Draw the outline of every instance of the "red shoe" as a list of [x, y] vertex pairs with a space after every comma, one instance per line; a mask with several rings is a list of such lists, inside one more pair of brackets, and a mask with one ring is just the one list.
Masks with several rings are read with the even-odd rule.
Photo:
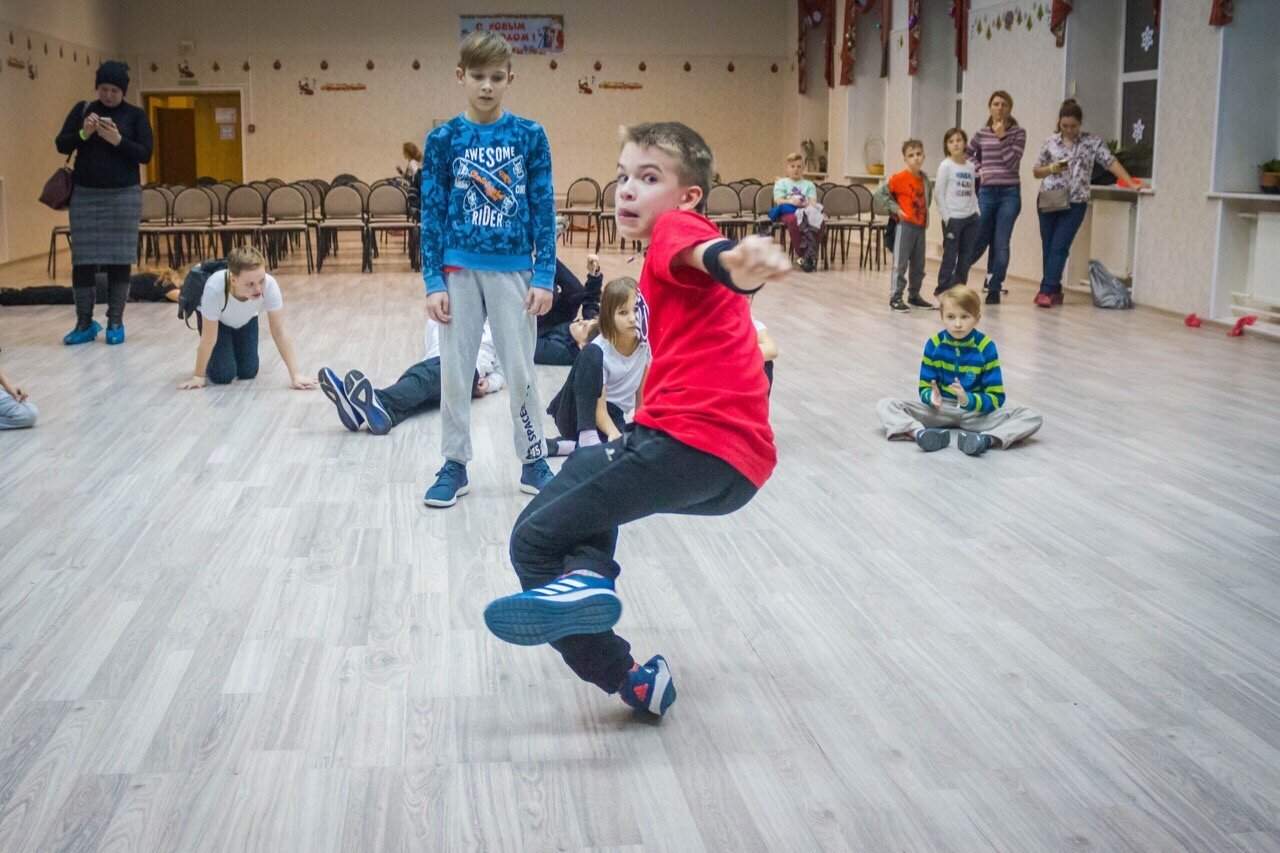
[[1035, 296], [1034, 303], [1036, 306], [1044, 308], [1051, 308], [1053, 303], [1049, 294], [1043, 293], [1039, 293]]
[[1064, 295], [1062, 291], [1060, 291], [1050, 294], [1051, 303], [1055, 305], [1063, 304], [1064, 300]]

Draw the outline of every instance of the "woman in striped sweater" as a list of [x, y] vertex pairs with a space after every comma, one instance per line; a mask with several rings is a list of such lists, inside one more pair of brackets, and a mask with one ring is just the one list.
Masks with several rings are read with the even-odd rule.
[[969, 160], [976, 165], [980, 184], [978, 194], [981, 221], [974, 263], [989, 249], [986, 284], [986, 304], [999, 304], [1003, 284], [1009, 265], [1011, 236], [1015, 222], [1021, 210], [1020, 164], [1026, 147], [1026, 132], [1011, 115], [1013, 100], [1008, 92], [999, 89], [990, 96], [988, 104], [990, 116], [985, 126], [974, 134], [966, 150]]

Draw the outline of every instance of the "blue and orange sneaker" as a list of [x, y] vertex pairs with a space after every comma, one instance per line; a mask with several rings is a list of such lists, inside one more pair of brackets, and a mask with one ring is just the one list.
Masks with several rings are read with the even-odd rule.
[[484, 611], [485, 622], [490, 631], [501, 640], [518, 645], [540, 645], [571, 635], [599, 633], [611, 629], [621, 617], [622, 604], [614, 589], [613, 581], [594, 572], [576, 571], [561, 576], [549, 584], [492, 601]]
[[643, 665], [633, 665], [619, 691], [619, 695], [625, 703], [636, 709], [659, 717], [665, 714], [676, 698], [676, 691], [667, 662], [662, 655], [656, 655]]

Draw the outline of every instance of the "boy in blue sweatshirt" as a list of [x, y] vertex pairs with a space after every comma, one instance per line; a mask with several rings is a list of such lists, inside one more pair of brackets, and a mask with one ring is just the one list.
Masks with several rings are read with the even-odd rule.
[[993, 340], [974, 328], [981, 315], [981, 299], [975, 291], [961, 284], [940, 293], [940, 312], [946, 327], [926, 341], [918, 382], [920, 402], [884, 398], [875, 407], [889, 440], [912, 439], [927, 453], [950, 445], [950, 428], [959, 428], [958, 448], [969, 456], [979, 456], [991, 447], [1006, 448], [1038, 431], [1043, 417], [1028, 407], [1004, 405], [1006, 397], [997, 349]]
[[519, 488], [534, 495], [553, 477], [545, 461], [538, 392], [533, 370], [537, 317], [550, 309], [555, 270], [555, 211], [549, 145], [541, 125], [502, 110], [501, 101], [512, 80], [510, 45], [497, 33], [474, 32], [463, 41], [456, 76], [468, 99], [467, 111], [433, 130], [426, 139], [422, 169], [421, 240], [428, 315], [440, 324], [442, 441], [443, 466], [423, 499], [428, 506], [448, 507], [469, 490], [466, 466], [472, 455], [469, 426], [472, 373], [487, 317], [499, 359], [507, 370], [516, 454], [523, 466]]

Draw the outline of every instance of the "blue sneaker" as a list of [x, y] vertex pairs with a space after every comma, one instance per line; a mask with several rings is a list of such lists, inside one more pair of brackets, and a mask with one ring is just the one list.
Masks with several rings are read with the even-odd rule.
[[82, 330], [78, 330], [74, 329], [63, 337], [63, 341], [64, 345], [76, 345], [88, 343], [95, 340], [102, 327], [97, 321], [93, 321], [90, 328]]
[[611, 580], [592, 572], [577, 571], [562, 576], [547, 585], [492, 601], [484, 611], [485, 622], [490, 631], [501, 640], [517, 645], [540, 645], [571, 635], [599, 633], [611, 629], [621, 617], [622, 605]]
[[105, 334], [105, 343], [108, 345], [117, 345], [122, 344], [126, 341], [125, 328], [123, 325], [112, 327], [107, 327]]
[[634, 665], [618, 693], [626, 704], [636, 709], [659, 717], [665, 714], [676, 698], [676, 692], [669, 668], [663, 656], [656, 655], [644, 665]]
[[915, 442], [924, 452], [933, 452], [949, 446], [951, 441], [950, 430], [935, 428], [920, 429], [915, 435]]
[[360, 413], [352, 404], [341, 382], [334, 371], [327, 367], [322, 367], [318, 374], [319, 385], [326, 397], [335, 405], [340, 420], [344, 427], [350, 431], [357, 431], [364, 420]]
[[424, 503], [429, 506], [436, 507], [448, 507], [454, 505], [459, 497], [466, 494], [469, 490], [469, 485], [465, 465], [452, 460], [447, 460], [437, 474], [437, 479], [424, 495]]
[[540, 459], [532, 463], [523, 465], [520, 481], [520, 491], [527, 494], [536, 495], [555, 477], [545, 459]]
[[994, 443], [992, 436], [984, 433], [961, 429], [958, 444], [959, 449], [968, 456], [979, 456], [986, 452]]
[[370, 432], [376, 435], [386, 435], [394, 425], [389, 413], [381, 406], [371, 382], [359, 370], [352, 370], [347, 373], [343, 383], [350, 403], [367, 424]]

